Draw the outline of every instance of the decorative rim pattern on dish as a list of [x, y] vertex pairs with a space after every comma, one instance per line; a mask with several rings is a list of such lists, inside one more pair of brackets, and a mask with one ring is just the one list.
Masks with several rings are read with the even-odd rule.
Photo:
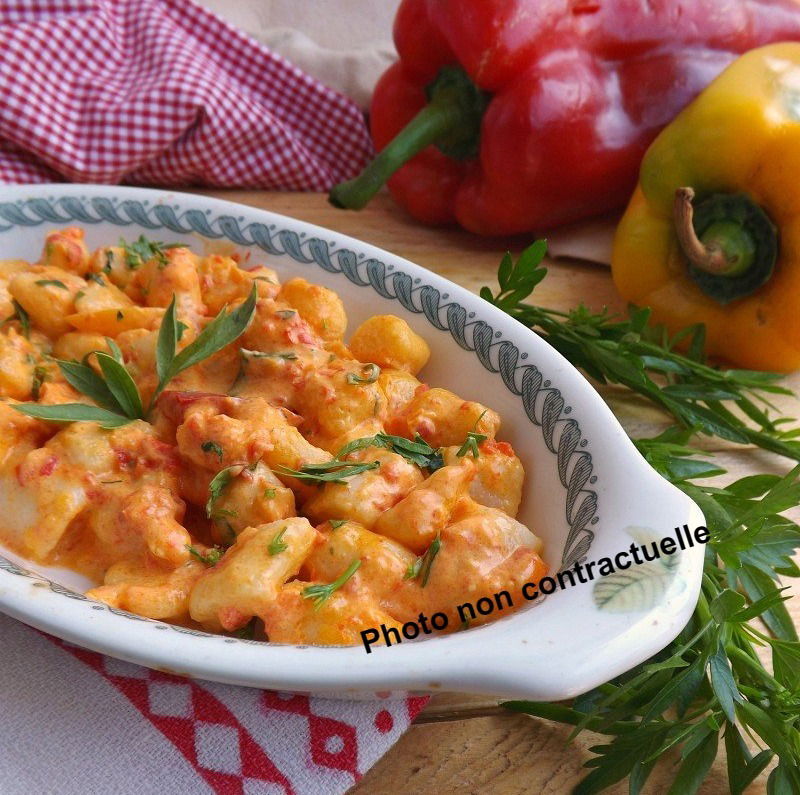
[[[196, 233], [208, 239], [226, 239], [240, 246], [257, 247], [269, 255], [285, 255], [304, 265], [314, 264], [331, 273], [340, 273], [358, 287], [370, 287], [383, 298], [398, 301], [406, 310], [422, 315], [438, 330], [447, 331], [461, 348], [475, 354], [484, 368], [494, 374], [499, 373], [507, 390], [521, 398], [528, 419], [541, 430], [547, 449], [555, 456], [559, 479], [566, 492], [566, 519], [570, 529], [562, 554], [562, 568], [568, 568], [586, 557], [595, 534], [588, 527], [597, 523], [597, 493], [586, 486], [594, 482], [592, 455], [583, 449], [588, 444], [559, 389], [551, 385], [535, 365], [519, 363], [528, 357], [485, 322], [438, 290], [378, 259], [358, 255], [349, 248], [334, 248], [335, 244], [271, 224], [243, 223], [244, 218], [191, 210], [176, 212], [180, 205], [152, 204], [146, 200], [122, 200], [68, 196], [0, 202], [0, 217], [8, 223], [0, 225], [0, 233], [18, 226], [32, 227], [47, 223], [110, 224], [123, 227], [135, 224], [151, 230], [166, 229], [179, 234]], [[0, 569], [16, 575], [35, 579], [61, 595], [92, 603], [93, 609], [106, 609], [115, 614], [140, 621], [151, 620], [99, 603], [0, 557]], [[207, 637], [219, 637], [205, 632], [152, 621], [182, 633]]]

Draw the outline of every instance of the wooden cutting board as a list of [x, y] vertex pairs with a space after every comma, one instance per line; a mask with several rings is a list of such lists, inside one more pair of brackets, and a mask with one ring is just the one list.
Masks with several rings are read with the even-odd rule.
[[[386, 756], [375, 765], [351, 793], [378, 795], [408, 792], [417, 795], [457, 793], [538, 793], [556, 795], [569, 792], [585, 773], [580, 766], [592, 756], [588, 749], [603, 739], [587, 732], [568, 745], [569, 729], [550, 722], [507, 713], [493, 699], [455, 694], [435, 695], [415, 723]], [[484, 284], [494, 287], [497, 265], [506, 249], [518, 254], [533, 238], [482, 239], [454, 229], [431, 229], [419, 226], [384, 195], [378, 196], [368, 208], [358, 213], [333, 209], [321, 194], [238, 191], [201, 191], [210, 195], [281, 213], [351, 235], [405, 257], [475, 292]], [[608, 269], [587, 263], [560, 260], [551, 264], [547, 278], [536, 290], [536, 303], [565, 310], [581, 302], [596, 310], [605, 305], [620, 313], [625, 307], [615, 294]], [[670, 423], [659, 411], [613, 387], [601, 391], [630, 434], [640, 436], [653, 435]], [[706, 448], [715, 452], [718, 462], [736, 477], [759, 472], [786, 472], [786, 460], [737, 445], [711, 444]], [[666, 792], [677, 756], [664, 758], [651, 777], [646, 792], [657, 794]], [[719, 756], [701, 792], [710, 795], [727, 794], [724, 757]], [[787, 397], [780, 405], [788, 416], [800, 417], [800, 401]], [[748, 789], [748, 793], [765, 792], [766, 773]], [[796, 622], [800, 627], [800, 598], [789, 603]], [[628, 790], [622, 783], [609, 792], [622, 795]], [[800, 387], [798, 377], [789, 380]]]

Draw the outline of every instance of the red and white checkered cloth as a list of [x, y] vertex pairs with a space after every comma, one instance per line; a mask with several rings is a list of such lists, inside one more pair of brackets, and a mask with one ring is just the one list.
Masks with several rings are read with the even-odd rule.
[[322, 190], [359, 172], [373, 151], [361, 110], [349, 99], [326, 87], [219, 18], [188, 0], [3, 0], [0, 11], [0, 183], [64, 181], [182, 186], [197, 185], [296, 190]]
[[137, 795], [220, 793], [227, 795], [326, 795], [345, 792], [396, 742], [425, 703], [427, 698], [385, 698], [372, 701], [342, 701], [214, 684], [145, 669], [66, 644], [0, 614], [0, 792], [4, 795], [28, 795], [32, 792], [63, 795]]

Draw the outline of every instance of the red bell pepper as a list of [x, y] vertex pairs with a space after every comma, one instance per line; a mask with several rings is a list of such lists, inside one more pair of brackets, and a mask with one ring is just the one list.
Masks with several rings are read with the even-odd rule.
[[372, 136], [380, 154], [360, 177], [333, 188], [331, 202], [354, 210], [364, 206], [386, 180], [394, 198], [417, 219], [432, 224], [455, 222], [479, 234], [508, 234], [543, 229], [621, 207], [634, 188], [642, 155], [659, 130], [738, 55], [750, 48], [776, 40], [800, 40], [800, 4], [794, 0], [403, 0], [394, 23], [394, 38], [401, 59], [384, 74], [375, 88], [371, 109]]

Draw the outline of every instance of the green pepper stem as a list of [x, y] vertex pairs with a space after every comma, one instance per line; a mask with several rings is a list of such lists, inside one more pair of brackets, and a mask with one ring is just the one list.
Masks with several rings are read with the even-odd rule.
[[481, 123], [489, 98], [459, 66], [445, 66], [426, 88], [428, 102], [367, 167], [357, 178], [334, 186], [329, 195], [329, 201], [336, 207], [350, 209], [362, 209], [394, 172], [417, 154], [432, 144], [436, 144], [443, 153], [458, 160], [477, 157]]
[[725, 253], [719, 246], [705, 244], [699, 239], [693, 224], [694, 212], [693, 201], [695, 197], [695, 191], [690, 187], [683, 187], [676, 190], [673, 207], [674, 218], [676, 233], [683, 252], [691, 264], [696, 268], [707, 273], [718, 275], [724, 274], [729, 267], [730, 263]]
[[358, 210], [364, 208], [394, 172], [421, 151], [457, 129], [462, 122], [463, 110], [459, 103], [443, 98], [425, 106], [377, 156], [358, 177], [334, 186], [329, 195], [329, 202], [339, 208]]

